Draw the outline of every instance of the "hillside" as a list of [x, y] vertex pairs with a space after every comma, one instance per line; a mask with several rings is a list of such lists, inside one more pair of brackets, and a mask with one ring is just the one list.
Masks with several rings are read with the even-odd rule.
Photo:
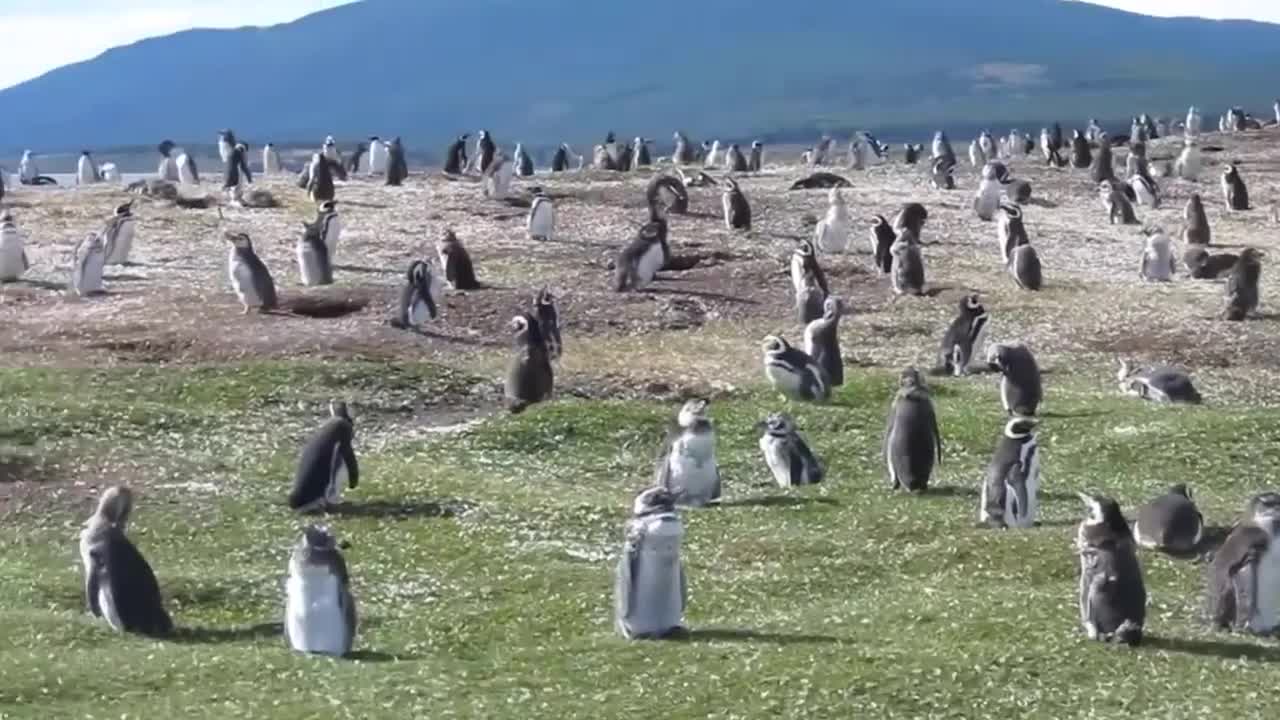
[[894, 130], [922, 132], [939, 125], [1035, 123], [1050, 119], [1123, 118], [1136, 111], [1174, 112], [1193, 102], [1215, 110], [1232, 103], [1264, 104], [1272, 91], [1268, 71], [1280, 62], [1280, 25], [1151, 18], [1080, 3], [1051, 0], [995, 0], [978, 4], [917, 0], [815, 1], [746, 13], [732, 0], [652, 0], [639, 14], [630, 4], [568, 2], [366, 0], [270, 28], [190, 31], [121, 47], [0, 93], [0, 107], [25, 109], [0, 115], [0, 148], [60, 150], [156, 142], [163, 137], [211, 143], [217, 126], [232, 126], [252, 141], [308, 141], [329, 133], [346, 138], [399, 132], [414, 146], [438, 147], [459, 130], [487, 126], [501, 139], [539, 145], [596, 138], [611, 127], [626, 136], [642, 133], [665, 140], [676, 126], [699, 136], [762, 136], [773, 141], [810, 137], [818, 130], [872, 127], [891, 137]]

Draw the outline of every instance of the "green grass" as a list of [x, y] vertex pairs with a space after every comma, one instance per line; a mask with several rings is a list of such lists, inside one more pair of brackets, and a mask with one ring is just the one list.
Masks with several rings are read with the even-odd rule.
[[[1129, 511], [1173, 482], [1189, 482], [1211, 524], [1229, 524], [1245, 499], [1277, 474], [1277, 457], [1261, 451], [1280, 437], [1271, 411], [1154, 407], [1052, 375], [1041, 432], [1044, 472], [1043, 526], [1024, 533], [975, 529], [978, 482], [1003, 421], [992, 377], [934, 381], [948, 456], [928, 497], [889, 494], [878, 449], [893, 373], [855, 373], [829, 406], [787, 406], [830, 470], [827, 484], [790, 493], [769, 487], [752, 425], [784, 402], [757, 386], [712, 404], [726, 489], [726, 507], [686, 513], [690, 642], [626, 643], [611, 631], [611, 574], [631, 496], [651, 477], [653, 455], [674, 407], [657, 403], [566, 400], [486, 421], [458, 436], [421, 433], [433, 400], [464, 393], [477, 379], [430, 365], [399, 367], [345, 363], [326, 365], [257, 364], [227, 368], [0, 371], [0, 453], [42, 466], [47, 501], [13, 509], [0, 528], [0, 718], [159, 717], [204, 718], [623, 717], [663, 706], [671, 718], [738, 717], [1138, 717], [1253, 716], [1280, 652], [1272, 643], [1210, 633], [1199, 621], [1202, 566], [1145, 554], [1151, 643], [1135, 651], [1089, 643], [1077, 628], [1073, 534], [1081, 512], [1076, 489], [1113, 493]], [[357, 660], [335, 661], [293, 655], [278, 633], [288, 549], [302, 524], [281, 505], [300, 443], [334, 395], [352, 399], [363, 480], [347, 504], [376, 511], [329, 518], [347, 549], [362, 617]], [[95, 492], [72, 492], [74, 481], [94, 483], [130, 482], [140, 493], [130, 534], [156, 569], [181, 633], [165, 643], [118, 636], [83, 612], [74, 537]]]

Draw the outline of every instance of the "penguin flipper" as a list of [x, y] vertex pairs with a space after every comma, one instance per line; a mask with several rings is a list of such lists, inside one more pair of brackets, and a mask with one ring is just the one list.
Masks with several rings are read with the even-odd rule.
[[687, 578], [683, 561], [681, 561], [679, 565], [679, 576], [681, 599], [681, 607], [682, 613], [687, 610], [688, 592]]
[[196, 184], [200, 184], [199, 172], [194, 158], [188, 155], [188, 164], [190, 167], [192, 174], [192, 176]]
[[936, 457], [939, 464], [942, 463], [944, 456], [943, 442], [938, 425], [937, 416], [931, 403], [928, 403], [925, 410], [928, 416], [936, 448]]
[[22, 253], [22, 258], [24, 272], [25, 271], [30, 269], [30, 263], [27, 255], [24, 250]]
[[356, 605], [354, 598], [348, 589], [344, 587], [339, 594], [339, 602], [345, 621], [345, 637], [344, 646], [346, 651], [344, 655], [350, 653], [354, 646], [354, 640], [358, 621]]
[[615, 598], [615, 608], [617, 616], [620, 620], [629, 616], [633, 605], [632, 594], [634, 590], [635, 565], [638, 559], [637, 547], [629, 536], [624, 548], [624, 552], [620, 558], [616, 569], [614, 590]]
[[348, 474], [348, 487], [351, 489], [356, 489], [358, 485], [358, 477], [359, 475], [357, 459], [352, 446], [350, 438], [345, 438], [340, 442], [339, 451]]
[[89, 554], [91, 566], [85, 569], [86, 574], [85, 589], [89, 611], [96, 617], [102, 617], [103, 613], [99, 601], [100, 577], [99, 573], [103, 571], [102, 559], [98, 550], [91, 550]]

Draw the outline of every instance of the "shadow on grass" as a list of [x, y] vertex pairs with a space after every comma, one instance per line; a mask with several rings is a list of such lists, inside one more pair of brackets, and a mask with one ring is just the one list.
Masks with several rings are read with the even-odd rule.
[[813, 644], [841, 644], [841, 639], [833, 636], [760, 632], [747, 629], [710, 628], [690, 631], [683, 637], [676, 640], [693, 643], [707, 643], [730, 642], [770, 644], [782, 646]]
[[394, 654], [371, 650], [361, 650], [347, 654], [344, 659], [353, 661], [371, 663], [379, 663], [416, 660], [419, 657], [408, 654]]
[[832, 498], [820, 497], [776, 496], [768, 496], [721, 502], [721, 507], [789, 507], [813, 505], [839, 506], [840, 502]]
[[283, 623], [273, 622], [239, 627], [223, 628], [201, 627], [177, 627], [170, 639], [177, 644], [220, 644], [245, 642], [276, 638], [283, 638]]
[[1045, 419], [1080, 419], [1098, 417], [1109, 415], [1109, 411], [1103, 410], [1085, 410], [1076, 412], [1048, 412], [1040, 413], [1039, 417]]
[[1280, 662], [1280, 647], [1248, 645], [1212, 640], [1199, 640], [1180, 638], [1166, 638], [1147, 636], [1142, 644], [1155, 649], [1227, 660], [1244, 659], [1272, 663]]
[[469, 506], [468, 502], [451, 500], [439, 501], [409, 501], [383, 501], [347, 502], [328, 508], [323, 514], [332, 516], [347, 517], [382, 518], [386, 517], [445, 518], [455, 517], [465, 511]]
[[928, 497], [954, 497], [975, 498], [979, 496], [980, 492], [977, 488], [956, 486], [936, 486], [927, 488], [924, 492], [910, 494]]

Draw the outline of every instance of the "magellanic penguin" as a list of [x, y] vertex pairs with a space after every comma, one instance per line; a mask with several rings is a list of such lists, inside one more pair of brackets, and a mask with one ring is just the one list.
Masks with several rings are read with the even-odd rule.
[[371, 136], [369, 141], [368, 152], [368, 175], [378, 175], [386, 173], [389, 165], [389, 154], [387, 144], [382, 141], [379, 136]]
[[514, 317], [508, 326], [513, 334], [514, 356], [505, 380], [504, 393], [509, 411], [514, 414], [522, 412], [529, 406], [549, 399], [554, 388], [553, 371], [545, 340], [538, 319], [529, 313], [522, 313]]
[[241, 204], [243, 197], [243, 187], [246, 182], [252, 182], [252, 175], [249, 169], [245, 155], [247, 151], [247, 146], [238, 143], [232, 150], [224, 165], [223, 184], [224, 193], [231, 204]]
[[548, 356], [553, 360], [557, 360], [561, 357], [563, 350], [559, 313], [555, 296], [549, 288], [544, 287], [539, 292], [534, 301], [534, 315], [538, 319]]
[[644, 490], [634, 500], [632, 517], [626, 523], [623, 549], [615, 571], [614, 595], [615, 629], [625, 639], [663, 639], [685, 634], [684, 617], [688, 595], [686, 573], [680, 556], [684, 527], [676, 509], [676, 498], [666, 488], [656, 487]]
[[750, 230], [752, 222], [752, 212], [746, 197], [739, 187], [737, 181], [730, 177], [724, 179], [725, 187], [722, 198], [724, 217], [727, 228], [731, 230]]
[[1000, 392], [1002, 406], [1007, 414], [1028, 417], [1035, 416], [1043, 397], [1041, 373], [1034, 355], [1024, 343], [995, 343], [987, 349], [986, 357], [989, 368], [1001, 374]]
[[11, 213], [7, 210], [0, 210], [0, 282], [11, 282], [19, 279], [31, 267], [25, 251], [25, 238], [18, 228]]
[[931, 168], [931, 184], [934, 189], [943, 190], [954, 190], [956, 187], [954, 177], [954, 166], [948, 164], [945, 158], [933, 158]]
[[1167, 282], [1173, 279], [1176, 269], [1176, 262], [1169, 239], [1162, 230], [1156, 227], [1145, 229], [1146, 243], [1139, 262], [1139, 279], [1148, 282]]
[[1191, 181], [1197, 181], [1202, 168], [1201, 152], [1194, 138], [1187, 138], [1184, 146], [1175, 163], [1175, 174], [1180, 178]]
[[994, 220], [1000, 205], [1003, 187], [999, 180], [993, 177], [987, 177], [984, 171], [984, 176], [980, 183], [973, 202], [973, 206], [975, 213], [979, 219], [988, 222]]
[[902, 489], [914, 493], [924, 492], [927, 488], [935, 465], [943, 460], [943, 445], [936, 414], [929, 392], [922, 375], [916, 368], [910, 367], [901, 372], [898, 392], [890, 408], [883, 443], [883, 455], [888, 471], [890, 489]]
[[[636, 234], [626, 245], [621, 248], [615, 261], [613, 289], [618, 292], [630, 290], [642, 290], [648, 286], [665, 263], [664, 241], [665, 225], [661, 223], [650, 222], [640, 228]], [[662, 211], [658, 205], [650, 204], [651, 213], [656, 213], [660, 216]]]
[[328, 248], [324, 240], [319, 220], [309, 223], [303, 223], [303, 233], [296, 246], [296, 254], [300, 275], [303, 285], [308, 286], [328, 285], [333, 283], [333, 269]]
[[763, 165], [763, 145], [761, 141], [757, 140], [752, 142], [749, 162], [748, 164], [749, 172], [756, 173], [761, 172]]
[[1250, 499], [1245, 511], [1245, 516], [1232, 530], [1215, 554], [1207, 575], [1207, 598], [1209, 621], [1218, 629], [1240, 631], [1258, 635], [1273, 635], [1280, 627], [1280, 545], [1276, 544], [1280, 531], [1280, 493], [1265, 492]]
[[895, 231], [883, 215], [877, 215], [872, 217], [869, 235], [874, 267], [880, 272], [885, 274], [892, 273], [893, 263], [893, 256], [890, 250], [897, 238]]
[[469, 134], [462, 134], [451, 144], [446, 153], [446, 159], [443, 172], [452, 175], [460, 175], [464, 173], [468, 165], [468, 161], [466, 149], [466, 143], [469, 138]]
[[649, 146], [652, 141], [649, 139], [637, 136], [633, 142], [633, 155], [631, 163], [634, 168], [648, 167], [652, 165], [652, 160]]
[[1024, 245], [1028, 245], [1030, 241], [1023, 219], [1022, 209], [1016, 205], [1008, 203], [1001, 203], [999, 223], [997, 229], [997, 237], [1001, 254], [1002, 263], [1008, 266], [1014, 248]]
[[1203, 399], [1187, 373], [1176, 368], [1161, 366], [1146, 369], [1132, 368], [1127, 361], [1121, 359], [1117, 378], [1122, 392], [1147, 400], [1160, 403], [1200, 404]]
[[1094, 156], [1090, 171], [1091, 180], [1096, 183], [1108, 182], [1115, 179], [1114, 164], [1110, 138], [1104, 132], [1098, 141], [1098, 153]]
[[392, 324], [403, 329], [420, 329], [429, 319], [433, 320], [438, 317], [441, 304], [441, 282], [434, 274], [429, 263], [423, 260], [415, 260], [409, 265], [399, 299], [397, 316]]
[[218, 147], [220, 160], [225, 164], [229, 161], [236, 144], [234, 132], [229, 129], [219, 131]]
[[310, 163], [309, 177], [307, 185], [308, 195], [314, 203], [318, 204], [333, 200], [335, 196], [335, 188], [332, 170], [333, 164], [321, 153], [314, 153]]
[[716, 457], [716, 435], [713, 423], [707, 415], [708, 402], [702, 398], [686, 401], [677, 415], [675, 425], [670, 429], [657, 459], [655, 470], [655, 485], [669, 491], [680, 505], [699, 507], [720, 502], [722, 492], [721, 478]]
[[1038, 510], [1038, 492], [1040, 484], [1040, 456], [1035, 431], [1037, 424], [1034, 418], [1016, 417], [1006, 423], [994, 450], [981, 491], [978, 521], [992, 528], [1029, 528], [1034, 526]]
[[159, 179], [169, 182], [179, 182], [180, 178], [175, 160], [172, 156], [172, 152], [176, 145], [171, 140], [164, 140], [157, 146], [157, 150], [161, 156], [161, 160], [157, 170], [157, 175]]
[[1134, 176], [1130, 179], [1129, 184], [1139, 204], [1153, 208], [1159, 208], [1161, 203], [1160, 192], [1158, 185], [1151, 179], [1139, 174]]
[[132, 214], [132, 201], [119, 205], [115, 210], [113, 216], [106, 225], [102, 233], [107, 249], [107, 255], [105, 263], [109, 265], [128, 265], [135, 234], [135, 220]]
[[1205, 246], [1192, 244], [1187, 246], [1182, 258], [1183, 264], [1187, 267], [1188, 275], [1193, 279], [1216, 279], [1232, 271], [1239, 260], [1239, 256], [1233, 253], [1219, 253], [1211, 254], [1206, 250]]
[[1117, 224], [1134, 225], [1139, 224], [1133, 205], [1125, 191], [1125, 186], [1117, 181], [1105, 181], [1099, 184], [1099, 195], [1108, 213], [1109, 224], [1113, 225]]
[[909, 165], [915, 165], [919, 162], [920, 156], [923, 151], [923, 145], [907, 143], [903, 145], [904, 153], [904, 164]]
[[990, 317], [977, 294], [969, 294], [961, 299], [958, 305], [958, 313], [944, 334], [939, 353], [939, 371], [958, 377], [968, 373], [971, 369], [981, 364], [981, 352], [985, 342]]
[[480, 130], [476, 146], [475, 160], [479, 171], [483, 174], [488, 170], [494, 159], [497, 149], [495, 144], [487, 130]]
[[804, 333], [804, 350], [823, 370], [830, 384], [834, 387], [842, 386], [844, 380], [843, 361], [839, 340], [839, 322], [844, 310], [844, 304], [840, 297], [828, 296], [824, 301], [821, 316], [813, 320], [806, 325]]
[[105, 619], [114, 630], [154, 637], [168, 636], [174, 629], [172, 620], [165, 608], [157, 579], [151, 567], [125, 533], [133, 502], [133, 495], [127, 487], [113, 485], [103, 493], [94, 513], [84, 525], [79, 538], [79, 550], [84, 569], [86, 602], [92, 615]]
[[727, 152], [725, 164], [728, 171], [738, 173], [745, 173], [749, 171], [749, 165], [738, 144], [731, 144]]
[[928, 218], [928, 211], [922, 204], [913, 202], [904, 204], [895, 217], [893, 224], [893, 229], [900, 234], [905, 230], [909, 230], [912, 235], [912, 242], [918, 244], [922, 239], [923, 228]]
[[1077, 130], [1073, 132], [1071, 159], [1072, 166], [1077, 169], [1088, 169], [1093, 163], [1092, 150], [1088, 140]]
[[1185, 227], [1184, 225], [1183, 239], [1186, 244], [1207, 246], [1211, 244], [1212, 235], [1211, 230], [1201, 197], [1198, 193], [1193, 193], [1189, 199], [1184, 211]]
[[1088, 639], [1106, 642], [1115, 641], [1135, 646], [1141, 643], [1145, 624], [1147, 595], [1132, 533], [1118, 503], [1112, 498], [1079, 493], [1089, 512], [1078, 528], [1076, 545], [1080, 560], [1079, 605], [1082, 626]]
[[670, 175], [662, 174], [654, 177], [646, 188], [646, 198], [650, 211], [652, 222], [655, 217], [656, 208], [660, 205], [664, 213], [683, 214], [688, 213], [689, 197], [687, 187], [681, 178]]
[[231, 244], [228, 259], [228, 273], [231, 285], [244, 308], [244, 314], [248, 314], [250, 308], [256, 308], [264, 314], [278, 306], [278, 300], [274, 282], [266, 266], [256, 254], [248, 234], [241, 232], [225, 232], [224, 239]]
[[102, 180], [100, 171], [96, 163], [88, 150], [83, 150], [77, 164], [76, 181], [78, 185], [87, 185], [96, 183]]
[[1175, 554], [1186, 554], [1194, 552], [1201, 542], [1204, 528], [1203, 517], [1192, 500], [1191, 493], [1185, 484], [1175, 484], [1163, 495], [1152, 500], [1138, 509], [1133, 529], [1136, 542], [1142, 547]]
[[480, 285], [477, 279], [470, 255], [455, 233], [451, 229], [446, 231], [444, 235], [436, 244], [436, 248], [443, 272], [444, 278], [452, 289], [467, 291], [480, 289]]
[[1236, 162], [1232, 162], [1225, 170], [1222, 179], [1222, 187], [1227, 208], [1232, 211], [1246, 211], [1250, 209], [1249, 197], [1246, 185], [1239, 173]]
[[1196, 106], [1191, 106], [1188, 111], [1185, 122], [1184, 131], [1186, 137], [1190, 138], [1198, 136], [1201, 132], [1202, 126], [1202, 116], [1199, 110]]
[[944, 131], [938, 131], [935, 135], [932, 144], [932, 159], [943, 158], [948, 167], [954, 167], [956, 164], [956, 156], [947, 135]]
[[1259, 287], [1262, 253], [1254, 248], [1245, 248], [1240, 254], [1227, 280], [1226, 289], [1226, 306], [1223, 317], [1230, 321], [1240, 321], [1256, 313], [1259, 303]]
[[89, 233], [76, 247], [73, 254], [70, 290], [80, 297], [104, 293], [103, 276], [107, 252], [106, 243], [100, 233]]
[[766, 465], [778, 486], [784, 488], [822, 483], [825, 473], [821, 462], [814, 454], [798, 431], [793, 420], [783, 413], [772, 413], [763, 421], [757, 424], [757, 429], [761, 435], [758, 444], [764, 456]]
[[387, 167], [385, 185], [396, 187], [401, 185], [408, 176], [407, 160], [402, 141], [399, 137], [395, 137], [387, 147]]
[[976, 168], [982, 167], [987, 162], [987, 157], [981, 148], [977, 139], [970, 142], [969, 151], [969, 158], [972, 166]]
[[530, 238], [539, 241], [550, 241], [554, 239], [555, 210], [551, 199], [539, 188], [534, 193], [527, 221], [527, 227]]
[[491, 161], [487, 169], [483, 174], [483, 191], [486, 197], [497, 200], [505, 199], [509, 195], [514, 174], [514, 166], [504, 153], [498, 152]]
[[330, 418], [303, 446], [288, 500], [289, 507], [298, 512], [310, 512], [334, 506], [340, 502], [344, 485], [356, 490], [359, 482], [359, 466], [353, 446], [354, 436], [354, 424], [345, 402], [333, 401], [330, 405]]
[[831, 188], [829, 192], [829, 207], [825, 216], [818, 224], [815, 231], [815, 242], [818, 248], [824, 252], [833, 253], [844, 253], [848, 247], [850, 222], [848, 209], [839, 188]]
[[341, 218], [337, 211], [337, 201], [330, 200], [320, 204], [317, 210], [317, 216], [315, 222], [319, 227], [321, 236], [328, 251], [331, 263], [336, 256], [336, 251], [341, 237], [342, 229]]
[[308, 526], [293, 549], [289, 563], [289, 576], [286, 583], [285, 636], [294, 652], [341, 657], [351, 653], [357, 628], [357, 611], [347, 567], [335, 538], [326, 527]]
[[522, 143], [517, 143], [514, 152], [514, 158], [515, 174], [519, 177], [530, 177], [534, 175], [534, 165], [531, 157], [524, 149]]
[[891, 272], [892, 288], [895, 296], [910, 295], [924, 295], [925, 277], [924, 260], [917, 237], [911, 230], [904, 228], [890, 247], [890, 253], [892, 261]]
[[818, 261], [814, 245], [811, 241], [803, 240], [792, 253], [790, 271], [800, 323], [807, 323], [820, 317], [823, 312], [823, 305], [829, 293], [829, 288], [825, 275]]
[[174, 162], [173, 169], [177, 176], [175, 181], [187, 185], [196, 185], [200, 183], [199, 171], [195, 160], [189, 153], [184, 150], [178, 154]]
[[763, 363], [765, 375], [774, 390], [793, 400], [824, 402], [829, 400], [831, 392], [830, 380], [820, 365], [810, 356], [801, 350], [794, 348], [782, 337], [769, 335], [765, 338], [763, 344]]
[[1011, 275], [1019, 288], [1030, 291], [1039, 291], [1043, 286], [1043, 275], [1041, 262], [1035, 247], [1028, 243], [1024, 237], [1021, 243], [1012, 248], [1006, 264]]
[[282, 169], [279, 154], [274, 145], [268, 142], [263, 149], [263, 156], [262, 161], [264, 174], [273, 175], [281, 173]]

